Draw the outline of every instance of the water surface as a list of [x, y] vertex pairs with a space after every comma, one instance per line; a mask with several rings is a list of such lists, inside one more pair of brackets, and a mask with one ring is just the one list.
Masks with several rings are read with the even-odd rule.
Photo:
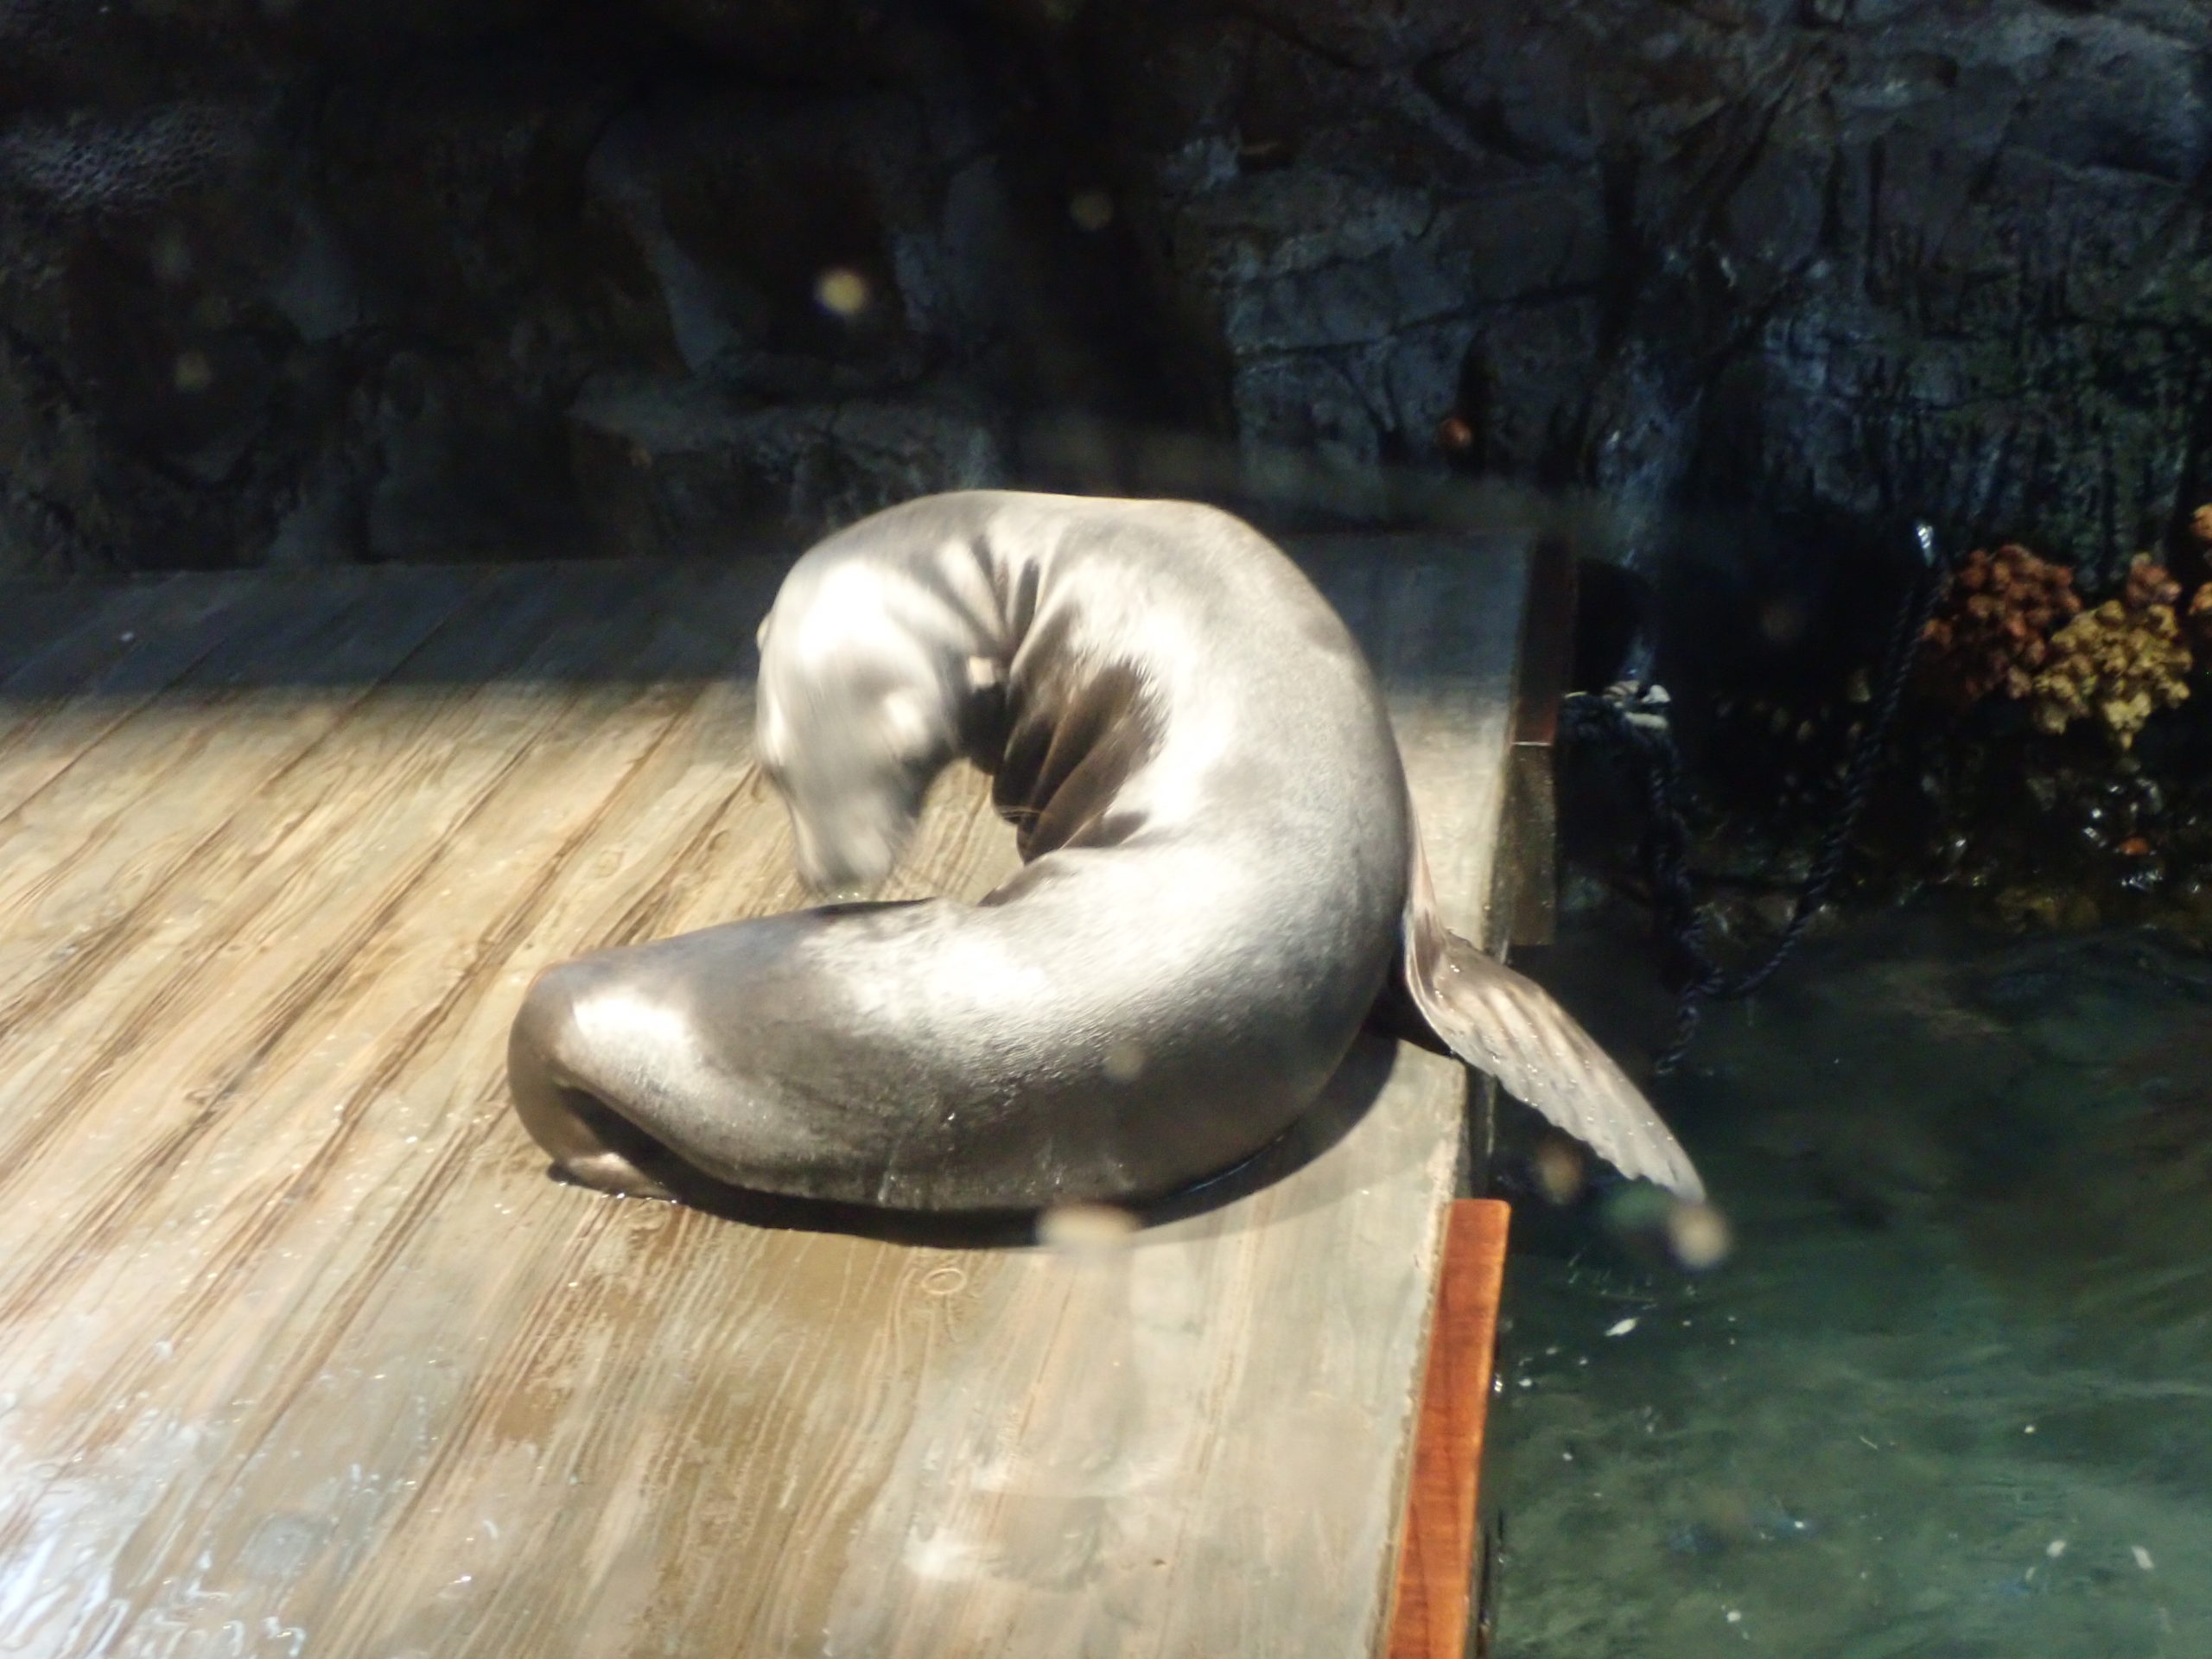
[[[1716, 1010], [1686, 1070], [1658, 1091], [1733, 1224], [1734, 1253], [1714, 1272], [1686, 1277], [1640, 1242], [1632, 1193], [1595, 1193], [1563, 1210], [1526, 1192], [1518, 1200], [1486, 1497], [1504, 1523], [1496, 1649], [1503, 1659], [1663, 1659], [1759, 1651], [1804, 1659], [2202, 1659], [2212, 1655], [2212, 958], [2147, 932], [2021, 941], [1922, 912], [1863, 921], [1815, 947], [1754, 1005]], [[1535, 965], [1624, 1052], [1665, 1023], [1629, 935], [1586, 922]]]

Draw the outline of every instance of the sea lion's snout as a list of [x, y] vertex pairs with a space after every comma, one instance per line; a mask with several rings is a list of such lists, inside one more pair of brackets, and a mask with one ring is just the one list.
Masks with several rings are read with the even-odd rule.
[[864, 677], [838, 677], [840, 658], [793, 664], [773, 652], [764, 669], [756, 740], [760, 764], [790, 809], [797, 862], [806, 885], [820, 893], [871, 889], [890, 875], [912, 835], [929, 782], [952, 759], [954, 721], [938, 687], [894, 683], [887, 688]]
[[870, 757], [865, 761], [849, 755], [844, 765], [825, 764], [831, 757], [826, 749], [814, 752], [773, 775], [790, 813], [795, 858], [805, 884], [817, 893], [836, 893], [872, 889], [887, 877], [906, 849], [918, 816], [925, 783], [898, 762]]
[[887, 878], [903, 849], [905, 836], [878, 827], [848, 828], [841, 834], [823, 835], [810, 826], [794, 808], [795, 852], [802, 877], [810, 889], [821, 893], [836, 894], [872, 889]]

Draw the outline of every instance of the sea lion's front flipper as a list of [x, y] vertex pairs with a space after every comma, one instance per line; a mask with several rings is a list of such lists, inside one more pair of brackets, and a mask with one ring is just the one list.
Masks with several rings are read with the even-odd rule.
[[1687, 1200], [1702, 1200], [1705, 1190], [1688, 1155], [1639, 1090], [1580, 1025], [1543, 989], [1446, 928], [1437, 912], [1425, 865], [1416, 840], [1405, 921], [1402, 970], [1406, 994], [1436, 1034], [1461, 1060], [1495, 1077], [1508, 1091], [1630, 1176], [1652, 1180]]

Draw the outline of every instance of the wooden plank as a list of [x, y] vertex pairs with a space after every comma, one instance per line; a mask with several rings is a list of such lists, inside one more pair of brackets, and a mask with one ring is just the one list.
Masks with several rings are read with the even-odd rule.
[[16, 579], [0, 582], [0, 664], [14, 664], [86, 626], [99, 611], [152, 589], [158, 583], [79, 582], [66, 583]]
[[1389, 1659], [1463, 1659], [1468, 1650], [1477, 1556], [1479, 1479], [1508, 1236], [1509, 1209], [1496, 1200], [1463, 1199], [1452, 1205], [1428, 1342], [1425, 1379], [1387, 1653]]
[[[594, 734], [590, 709], [524, 702], [522, 724], [495, 695], [479, 699], [507, 742], [474, 742], [458, 760], [448, 753], [456, 728], [419, 719], [416, 699], [397, 698], [352, 742], [333, 741], [327, 718], [301, 726], [287, 697], [264, 720], [223, 704], [227, 750], [204, 757], [218, 786], [148, 807], [133, 822], [157, 829], [149, 853], [121, 835], [99, 842], [100, 858], [10, 908], [27, 918], [33, 946], [58, 933], [68, 940], [22, 991], [0, 1005], [0, 1060], [34, 1079], [17, 1093], [0, 1148], [0, 1190], [35, 1179], [48, 1165], [72, 1168], [71, 1192], [48, 1207], [46, 1222], [64, 1222], [67, 1251], [31, 1243], [0, 1251], [0, 1314], [52, 1274], [84, 1268], [81, 1230], [119, 1205], [128, 1214], [147, 1178], [137, 1148], [108, 1137], [100, 1103], [113, 1096], [147, 1106], [175, 1094], [132, 1084], [152, 1077], [192, 1081], [180, 1104], [221, 1105], [234, 1127], [261, 1096], [245, 1079], [280, 1071], [314, 1021], [355, 994], [360, 973], [409, 922], [432, 931], [445, 957], [464, 944], [435, 907], [410, 902], [447, 868], [451, 843], [493, 794], [528, 785], [558, 791], [565, 744]], [[597, 619], [619, 639], [658, 626], [665, 609], [650, 590]], [[417, 798], [381, 792], [411, 766], [436, 769], [439, 789]], [[571, 650], [594, 624], [563, 614], [548, 649]], [[213, 1113], [195, 1110], [170, 1133], [197, 1135], [213, 1124]], [[393, 736], [415, 750], [379, 761], [378, 739]], [[112, 822], [106, 802], [93, 791], [94, 830]], [[624, 731], [618, 753], [655, 731]], [[477, 652], [487, 643], [474, 633], [453, 647]], [[531, 845], [518, 836], [502, 848], [511, 853]]]
[[269, 622], [283, 610], [283, 601], [245, 579], [202, 579], [136, 584], [113, 590], [98, 605], [81, 591], [71, 590], [69, 608], [51, 617], [58, 631], [30, 634], [0, 660], [0, 810], [18, 805], [93, 743], [190, 670], [242, 623]]
[[1498, 888], [1491, 901], [1499, 945], [1548, 944], [1555, 935], [1558, 898], [1555, 856], [1557, 826], [1554, 753], [1560, 715], [1572, 673], [1575, 570], [1572, 550], [1565, 541], [1546, 537], [1534, 548], [1526, 617], [1519, 652], [1512, 746], [1509, 753]]
[[[752, 1225], [556, 1185], [511, 1117], [499, 1066], [507, 1020], [531, 971], [582, 948], [800, 904], [782, 811], [748, 761], [750, 639], [778, 572], [760, 567], [584, 567], [471, 574], [441, 620], [417, 572], [364, 574], [319, 623], [252, 592], [294, 620], [225, 624], [160, 695], [42, 700], [22, 753], [61, 763], [0, 833], [0, 1650], [48, 1655], [308, 1652], [321, 1654], [1345, 1654], [1372, 1647], [1383, 1624], [1427, 1306], [1465, 1087], [1458, 1066], [1370, 1043], [1256, 1192], [1228, 1183], [1115, 1249], [995, 1249]], [[1461, 564], [1353, 539], [1304, 550], [1382, 670], [1448, 903], [1471, 928], [1488, 889], [1522, 565], [1515, 543]], [[1012, 867], [1011, 842], [970, 775], [937, 792], [900, 890], [981, 893]]]
[[[54, 1039], [10, 1075], [39, 1082], [10, 1101], [11, 1180], [39, 1173], [32, 1152], [71, 1172], [70, 1188], [30, 1215], [5, 1252], [13, 1304], [115, 1265], [86, 1240], [175, 1230], [177, 1204], [197, 1201], [192, 1215], [207, 1238], [204, 1276], [234, 1280], [296, 1255], [291, 1237], [260, 1237], [273, 1218], [239, 1162], [293, 1154], [302, 1174], [346, 1131], [343, 1073], [321, 1062], [356, 1060], [375, 1072], [391, 1052], [359, 1030], [339, 1053], [320, 1021], [343, 1018], [359, 969], [375, 968], [410, 908], [392, 899], [441, 898], [438, 862], [458, 823], [533, 765], [546, 791], [558, 788], [567, 726], [586, 741], [604, 721], [559, 700], [502, 698], [495, 690], [466, 700], [489, 728], [419, 721], [416, 701], [400, 698], [383, 724], [415, 736], [413, 752], [346, 780], [364, 743], [321, 745], [338, 772], [296, 767], [286, 788], [257, 788], [240, 813], [219, 790], [169, 803], [175, 817], [213, 805], [246, 871], [200, 856], [194, 880], [168, 900], [199, 918], [185, 932], [211, 947], [175, 962], [159, 938], [122, 957], [59, 1018], [14, 1026]], [[599, 626], [633, 637], [670, 596], [645, 590], [626, 607], [554, 616], [553, 650], [571, 651]], [[78, 1344], [65, 1358], [85, 1385], [84, 1402], [130, 1395], [133, 1377], [96, 1344]], [[398, 1010], [358, 1009], [365, 1021], [394, 1021], [404, 1043], [413, 1003], [436, 996], [446, 971], [435, 961], [401, 964]], [[482, 912], [463, 912], [461, 929], [436, 901], [411, 906], [417, 926], [429, 918], [443, 955], [469, 944]], [[166, 1306], [193, 1286], [159, 1274], [134, 1289], [138, 1316], [161, 1328]], [[206, 1308], [183, 1308], [164, 1344], [173, 1360], [208, 1319]], [[146, 1348], [143, 1323], [113, 1329], [130, 1360]], [[136, 1139], [114, 1134], [116, 1113], [145, 1114]], [[217, 1166], [195, 1187], [188, 1154], [214, 1156]], [[293, 1183], [277, 1200], [307, 1215], [308, 1193]], [[162, 1480], [162, 1461], [150, 1458], [120, 1472]], [[260, 724], [233, 707], [225, 724], [251, 734]], [[101, 999], [127, 995], [118, 1016], [99, 1020]], [[41, 1365], [19, 1345], [12, 1357], [37, 1375]], [[149, 1168], [137, 1148], [149, 1141], [163, 1155]], [[217, 1314], [212, 1340], [238, 1339]], [[357, 739], [383, 726], [357, 721]], [[212, 836], [188, 836], [203, 854]]]
[[[130, 982], [174, 983], [175, 958], [156, 940], [196, 907], [233, 905], [240, 891], [287, 871], [303, 890], [334, 874], [288, 864], [285, 830], [305, 818], [322, 830], [324, 849], [359, 823], [331, 767], [364, 760], [338, 739], [355, 696], [252, 696], [226, 688], [224, 645], [205, 649], [159, 706], [135, 692], [116, 700], [99, 690], [57, 709], [39, 740], [15, 752], [20, 767], [0, 766], [19, 793], [0, 822], [0, 904], [12, 921], [0, 944], [0, 1065], [11, 1041], [73, 1040], [79, 1029], [136, 1030], [109, 995]], [[454, 615], [458, 603], [487, 586], [480, 571], [435, 585], [409, 584], [408, 603], [350, 603], [308, 594], [287, 620], [257, 604], [265, 623], [242, 649], [305, 652], [317, 671], [392, 671]], [[193, 976], [190, 994], [205, 997], [214, 987], [203, 973]], [[350, 774], [367, 793], [368, 774]]]

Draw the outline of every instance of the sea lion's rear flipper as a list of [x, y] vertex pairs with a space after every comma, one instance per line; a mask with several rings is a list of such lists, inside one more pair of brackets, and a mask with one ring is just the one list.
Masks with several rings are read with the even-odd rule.
[[1505, 1090], [1630, 1176], [1651, 1180], [1687, 1200], [1702, 1200], [1705, 1190], [1687, 1154], [1637, 1086], [1576, 1020], [1542, 988], [1446, 928], [1439, 916], [1416, 838], [1404, 927], [1402, 969], [1405, 995], [1444, 1045], [1467, 1064], [1496, 1077]]

